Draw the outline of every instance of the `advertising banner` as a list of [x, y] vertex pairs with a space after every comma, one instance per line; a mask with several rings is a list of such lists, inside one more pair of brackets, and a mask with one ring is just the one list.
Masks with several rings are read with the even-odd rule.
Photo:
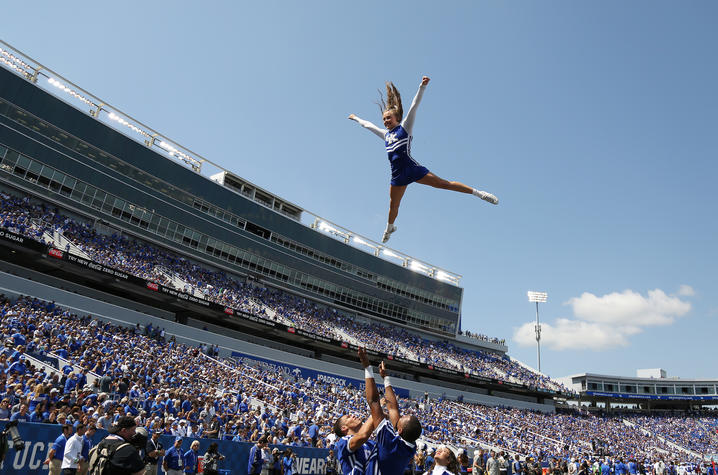
[[640, 394], [627, 394], [607, 392], [591, 391], [586, 391], [585, 395], [608, 397], [626, 399], [640, 399], [663, 400], [718, 400], [718, 396], [681, 395], [662, 395]]
[[[16, 450], [11, 440], [5, 458], [0, 468], [0, 475], [11, 474], [46, 475], [49, 467], [43, 463], [56, 438], [62, 433], [59, 425], [51, 424], [19, 423], [18, 429], [23, 445], [22, 449]], [[182, 445], [182, 453], [188, 451], [193, 440], [199, 440], [200, 444], [198, 455], [202, 457], [212, 442], [217, 442], [219, 452], [226, 457], [220, 463], [220, 471], [229, 474], [247, 474], [249, 453], [253, 443], [243, 442], [222, 441], [210, 439], [200, 439], [184, 438]], [[290, 447], [296, 455], [295, 464], [297, 470], [294, 474], [305, 475], [323, 475], [325, 471], [325, 462], [328, 455], [328, 450], [302, 447]], [[167, 435], [159, 437], [164, 449], [171, 448], [175, 437]], [[94, 446], [107, 435], [106, 431], [98, 430], [92, 440]], [[4, 430], [8, 421], [0, 421], [0, 430]], [[163, 473], [161, 459], [158, 465], [159, 473]], [[288, 447], [282, 446], [276, 446], [282, 452]], [[275, 446], [269, 446], [269, 455]]]
[[30, 238], [15, 233], [5, 228], [0, 228], [0, 240], [3, 244], [8, 243], [13, 243], [32, 250], [43, 252], [47, 247], [43, 244]]

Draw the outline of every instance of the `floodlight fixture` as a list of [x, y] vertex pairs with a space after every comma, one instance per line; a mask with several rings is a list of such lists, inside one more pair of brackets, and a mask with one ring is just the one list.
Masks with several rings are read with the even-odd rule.
[[535, 330], [537, 345], [537, 355], [538, 371], [541, 372], [540, 342], [541, 336], [541, 327], [539, 317], [539, 303], [543, 303], [547, 302], [547, 293], [543, 292], [527, 291], [529, 302], [536, 302], [536, 319]]
[[406, 268], [409, 260], [408, 256], [402, 255], [395, 252], [390, 249], [381, 247], [378, 253], [386, 257], [394, 258], [401, 262], [401, 265]]
[[546, 292], [542, 292], [528, 291], [527, 293], [529, 301], [530, 302], [543, 303], [547, 302], [547, 294]]
[[21, 59], [9, 52], [1, 48], [0, 49], [0, 56], [5, 57], [10, 64], [15, 64], [22, 68], [26, 70], [31, 70], [35, 68], [33, 68]]
[[314, 222], [311, 226], [312, 228], [326, 233], [333, 236], [340, 238], [345, 244], [349, 243], [352, 237], [350, 234], [342, 230], [338, 229], [327, 222], [320, 219], [316, 218]]
[[389, 257], [392, 257], [399, 258], [401, 257], [389, 249], [384, 248], [381, 252], [385, 255]]
[[333, 233], [338, 231], [333, 227], [327, 223], [323, 221], [320, 221], [319, 226], [319, 230], [329, 233]]
[[119, 123], [120, 124], [125, 126], [138, 133], [147, 137], [151, 137], [151, 135], [128, 121], [114, 112], [110, 112], [108, 115], [109, 119]]
[[49, 77], [48, 80], [49, 84], [65, 92], [79, 100], [84, 103], [94, 108], [99, 107], [95, 103], [85, 97], [53, 77]]
[[442, 270], [438, 270], [435, 275], [437, 280], [458, 284], [458, 278], [451, 275]]
[[411, 260], [409, 267], [412, 271], [427, 272], [428, 268], [426, 266], [415, 260]]
[[351, 235], [350, 239], [348, 237], [347, 241], [352, 240], [356, 244], [363, 245], [372, 249], [372, 251], [375, 256], [379, 256], [381, 248], [378, 246], [367, 241], [360, 237], [355, 235]]
[[4, 63], [6, 66], [15, 71], [21, 74], [26, 77], [27, 77], [27, 72], [20, 67], [15, 64], [11, 61], [3, 57], [0, 57], [0, 62]]
[[156, 144], [168, 154], [173, 157], [182, 160], [186, 164], [191, 166], [194, 171], [199, 173], [201, 169], [201, 162], [193, 158], [187, 154], [179, 150], [168, 142], [160, 140], [159, 142], [153, 142]]
[[23, 75], [25, 78], [30, 79], [33, 77], [28, 71], [34, 69], [20, 59], [11, 53], [5, 50], [0, 48], [0, 62], [1, 62], [11, 69]]
[[409, 264], [409, 269], [415, 272], [421, 273], [428, 276], [433, 277], [433, 269], [426, 265], [416, 260], [412, 259]]
[[158, 142], [156, 142], [159, 147], [171, 154], [177, 153], [177, 149], [173, 146], [167, 142], [161, 140]]

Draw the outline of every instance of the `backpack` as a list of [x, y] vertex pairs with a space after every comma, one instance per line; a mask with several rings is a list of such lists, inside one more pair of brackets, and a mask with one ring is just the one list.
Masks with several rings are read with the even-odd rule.
[[106, 475], [110, 473], [110, 460], [118, 449], [132, 445], [121, 439], [103, 439], [99, 444], [91, 449], [89, 455], [89, 464], [88, 475]]

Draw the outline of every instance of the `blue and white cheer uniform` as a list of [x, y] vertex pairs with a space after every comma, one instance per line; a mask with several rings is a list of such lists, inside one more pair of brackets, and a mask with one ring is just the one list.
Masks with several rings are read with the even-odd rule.
[[396, 186], [405, 186], [419, 180], [428, 174], [429, 170], [414, 160], [411, 156], [410, 150], [413, 126], [416, 112], [426, 86], [421, 85], [413, 100], [408, 112], [402, 122], [391, 130], [383, 129], [368, 121], [356, 117], [355, 119], [362, 127], [366, 128], [384, 140], [392, 172], [391, 185]]

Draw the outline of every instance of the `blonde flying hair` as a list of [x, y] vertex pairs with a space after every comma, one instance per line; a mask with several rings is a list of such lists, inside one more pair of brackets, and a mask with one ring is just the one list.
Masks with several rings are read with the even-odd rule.
[[403, 108], [400, 94], [398, 90], [392, 82], [386, 82], [386, 102], [381, 91], [379, 90], [380, 100], [377, 104], [379, 105], [381, 113], [390, 112], [394, 113], [399, 121], [403, 118]]

